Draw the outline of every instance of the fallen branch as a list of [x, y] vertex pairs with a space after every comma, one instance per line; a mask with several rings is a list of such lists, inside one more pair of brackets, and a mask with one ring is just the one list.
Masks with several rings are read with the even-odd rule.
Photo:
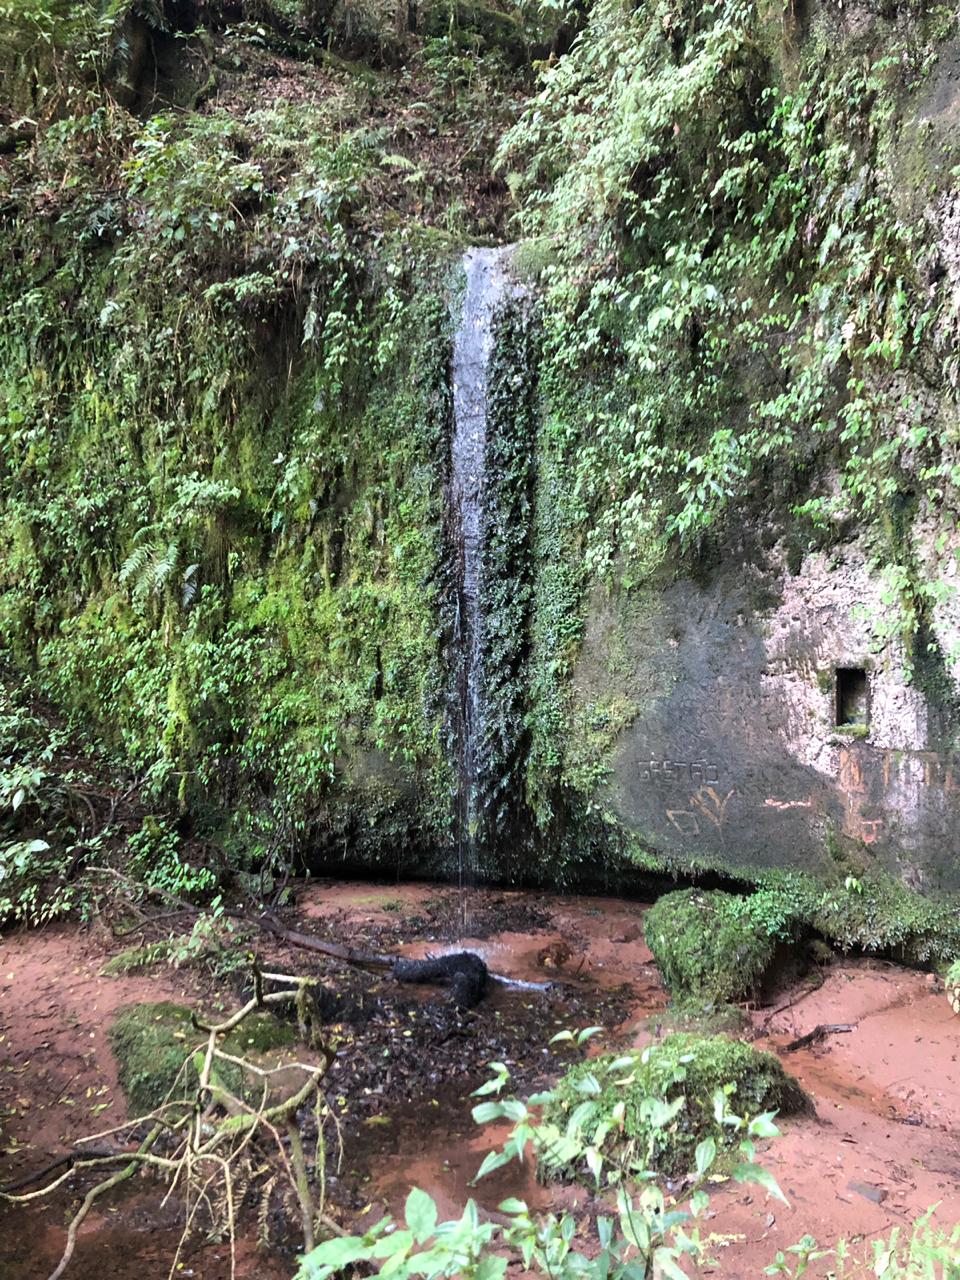
[[818, 1024], [813, 1030], [789, 1042], [784, 1048], [784, 1052], [793, 1052], [805, 1048], [826, 1038], [826, 1035], [853, 1032], [858, 1024]]
[[[338, 1233], [341, 1229], [323, 1213], [311, 1190], [296, 1115], [312, 1098], [319, 1115], [322, 1082], [334, 1059], [334, 1050], [320, 1042], [321, 1063], [293, 1062], [268, 1070], [220, 1048], [220, 1040], [257, 1009], [296, 1000], [305, 987], [303, 978], [271, 973], [266, 980], [282, 983], [288, 990], [264, 992], [264, 976], [255, 971], [255, 995], [242, 1008], [219, 1024], [206, 1025], [194, 1014], [194, 1024], [207, 1040], [187, 1053], [167, 1098], [152, 1112], [104, 1132], [77, 1140], [77, 1150], [0, 1193], [0, 1199], [21, 1204], [47, 1195], [81, 1171], [118, 1163], [123, 1166], [90, 1188], [70, 1223], [63, 1255], [48, 1280], [60, 1280], [73, 1256], [79, 1229], [94, 1203], [143, 1168], [153, 1168], [171, 1180], [166, 1199], [179, 1184], [186, 1208], [184, 1227], [174, 1260], [173, 1271], [198, 1211], [205, 1206], [214, 1224], [229, 1234], [231, 1264], [230, 1273], [234, 1279], [237, 1201], [234, 1187], [266, 1173], [271, 1190], [277, 1179], [262, 1150], [253, 1160], [247, 1150], [261, 1137], [269, 1139], [299, 1207], [305, 1251], [313, 1247], [317, 1222]], [[230, 1091], [218, 1076], [217, 1063], [229, 1064], [261, 1082], [260, 1106], [254, 1108]], [[138, 1131], [148, 1124], [150, 1131], [135, 1150], [108, 1151], [90, 1150], [88, 1144], [111, 1135]], [[302, 1072], [305, 1078], [298, 1088], [270, 1104], [270, 1077], [293, 1070]], [[183, 1075], [192, 1065], [198, 1082], [190, 1097], [173, 1097]], [[60, 1169], [64, 1170], [50, 1183], [36, 1191], [19, 1194], [17, 1190]], [[170, 1154], [159, 1154], [156, 1148], [163, 1139]], [[278, 1125], [282, 1128], [291, 1152], [288, 1156]], [[222, 1194], [213, 1195], [214, 1184], [222, 1185]]]
[[[225, 916], [274, 935], [291, 946], [323, 955], [358, 967], [391, 970], [406, 958], [393, 955], [366, 952], [338, 944], [327, 942], [288, 928], [280, 923], [270, 912], [257, 915], [236, 909], [224, 911]], [[200, 915], [201, 911], [170, 891], [140, 884], [112, 868], [97, 867], [90, 870], [107, 874], [129, 887], [172, 903], [185, 911]], [[488, 971], [487, 978], [493, 983], [519, 990], [543, 992], [554, 989], [560, 984], [554, 982], [539, 982], [515, 979]]]
[[57, 1170], [67, 1166], [72, 1167], [79, 1160], [91, 1161], [96, 1158], [117, 1158], [116, 1153], [100, 1149], [84, 1153], [76, 1152], [68, 1153], [14, 1182], [0, 1188], [0, 1195], [11, 1195], [45, 1178]]
[[50, 1276], [48, 1280], [60, 1280], [73, 1255], [80, 1226], [98, 1198], [130, 1178], [139, 1168], [138, 1156], [148, 1151], [161, 1132], [161, 1126], [156, 1126], [143, 1142], [137, 1154], [123, 1169], [119, 1170], [109, 1178], [93, 1187], [87, 1194], [81, 1206], [69, 1224], [67, 1242], [61, 1260]]

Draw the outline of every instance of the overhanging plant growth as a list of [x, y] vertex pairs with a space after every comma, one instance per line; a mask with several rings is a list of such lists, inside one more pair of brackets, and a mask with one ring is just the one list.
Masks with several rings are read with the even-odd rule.
[[952, 593], [948, 575], [925, 554], [920, 531], [933, 522], [946, 546], [957, 497], [955, 298], [929, 217], [947, 179], [937, 141], [925, 155], [922, 126], [912, 124], [941, 51], [956, 34], [954, 15], [932, 6], [862, 23], [856, 37], [827, 6], [813, 10], [802, 33], [792, 18], [758, 4], [626, 6], [601, 2], [571, 51], [545, 73], [540, 91], [500, 144], [499, 164], [518, 202], [518, 221], [532, 242], [526, 258], [541, 284], [545, 347], [540, 371], [547, 410], [539, 439], [538, 546], [543, 549], [535, 589], [531, 789], [537, 811], [548, 814], [563, 788], [591, 793], [605, 774], [617, 727], [631, 711], [611, 697], [580, 714], [570, 685], [586, 613], [597, 613], [597, 585], [620, 600], [716, 554], [732, 509], [785, 534], [790, 555], [838, 543], [856, 527], [885, 583], [886, 616], [874, 620], [877, 644], [900, 635], [919, 683], [944, 659], [929, 624]]

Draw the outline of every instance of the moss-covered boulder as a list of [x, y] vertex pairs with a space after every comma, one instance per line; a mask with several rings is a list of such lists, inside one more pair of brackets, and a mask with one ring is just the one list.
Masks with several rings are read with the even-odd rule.
[[[785, 1072], [777, 1057], [725, 1036], [702, 1036], [681, 1033], [669, 1036], [658, 1044], [624, 1055], [609, 1054], [577, 1064], [559, 1083], [544, 1111], [544, 1122], [569, 1135], [571, 1128], [591, 1142], [599, 1126], [610, 1125], [600, 1144], [607, 1155], [671, 1177], [692, 1170], [696, 1145], [710, 1135], [722, 1151], [740, 1140], [736, 1128], [717, 1121], [714, 1100], [718, 1090], [727, 1093], [729, 1112], [746, 1119], [770, 1111], [786, 1114], [811, 1113], [812, 1104], [798, 1083]], [[548, 1141], [540, 1152], [540, 1163], [549, 1172], [572, 1173], [578, 1171], [565, 1141]], [[666, 1124], [660, 1124], [651, 1100], [673, 1102], [682, 1097], [683, 1105]]]
[[647, 912], [644, 921], [645, 937], [667, 986], [675, 1000], [714, 1006], [744, 998], [756, 991], [774, 956], [777, 941], [765, 927], [756, 921], [749, 908], [749, 900], [722, 892], [691, 889], [666, 894]]
[[[190, 1009], [169, 1002], [132, 1005], [120, 1011], [109, 1032], [110, 1043], [117, 1061], [120, 1084], [132, 1113], [143, 1114], [158, 1106], [174, 1091], [179, 1097], [196, 1087], [197, 1079], [193, 1064], [188, 1060], [193, 1050], [206, 1043], [206, 1035], [193, 1028]], [[252, 1014], [224, 1039], [222, 1047], [235, 1056], [255, 1056], [290, 1044], [296, 1039], [293, 1027], [280, 1022], [271, 1013]], [[241, 1068], [221, 1062], [217, 1067], [220, 1081], [233, 1093], [243, 1097], [245, 1085]]]

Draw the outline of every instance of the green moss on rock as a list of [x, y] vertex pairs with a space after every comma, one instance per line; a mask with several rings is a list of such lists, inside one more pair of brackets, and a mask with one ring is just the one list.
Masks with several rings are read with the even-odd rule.
[[645, 936], [666, 984], [676, 1000], [718, 1005], [744, 998], [757, 989], [774, 956], [776, 939], [752, 918], [745, 899], [721, 892], [690, 889], [667, 894], [648, 911], [644, 920]]
[[164, 939], [159, 941], [143, 944], [126, 949], [111, 958], [102, 966], [101, 973], [105, 976], [119, 976], [165, 963], [169, 960], [173, 943], [172, 939]]
[[[729, 1111], [744, 1118], [770, 1111], [791, 1114], [810, 1112], [812, 1104], [798, 1083], [784, 1071], [777, 1057], [725, 1036], [702, 1036], [681, 1033], [669, 1036], [660, 1043], [627, 1055], [610, 1054], [578, 1064], [562, 1079], [545, 1111], [544, 1121], [568, 1132], [571, 1125], [590, 1136], [606, 1121], [611, 1127], [602, 1143], [606, 1153], [668, 1176], [690, 1171], [696, 1145], [710, 1135], [721, 1148], [731, 1146], [736, 1139], [735, 1129], [716, 1120], [713, 1098], [719, 1089], [729, 1094]], [[651, 1119], [650, 1099], [673, 1101], [683, 1097], [683, 1106], [666, 1126], [657, 1127]], [[573, 1172], [561, 1159], [552, 1162], [555, 1169]], [[614, 1109], [623, 1104], [622, 1124], [618, 1122]], [[561, 1143], [554, 1149], [563, 1156]]]
[[[117, 1061], [120, 1084], [132, 1112], [143, 1114], [158, 1106], [176, 1089], [180, 1097], [196, 1085], [196, 1075], [188, 1057], [207, 1037], [193, 1027], [190, 1010], [170, 1002], [133, 1005], [121, 1010], [109, 1031], [110, 1043]], [[291, 1044], [296, 1038], [293, 1028], [280, 1022], [268, 1012], [247, 1017], [222, 1043], [226, 1052], [239, 1056], [256, 1055]], [[226, 1088], [243, 1097], [244, 1082], [241, 1070], [232, 1064], [220, 1063], [217, 1075]]]

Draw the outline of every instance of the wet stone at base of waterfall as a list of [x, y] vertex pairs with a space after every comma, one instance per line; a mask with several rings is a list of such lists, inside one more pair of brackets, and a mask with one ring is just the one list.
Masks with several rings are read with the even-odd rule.
[[473, 952], [459, 952], [425, 959], [397, 959], [392, 968], [392, 977], [401, 982], [449, 985], [454, 1003], [461, 1008], [472, 1008], [484, 997], [488, 983], [488, 971], [485, 962]]

